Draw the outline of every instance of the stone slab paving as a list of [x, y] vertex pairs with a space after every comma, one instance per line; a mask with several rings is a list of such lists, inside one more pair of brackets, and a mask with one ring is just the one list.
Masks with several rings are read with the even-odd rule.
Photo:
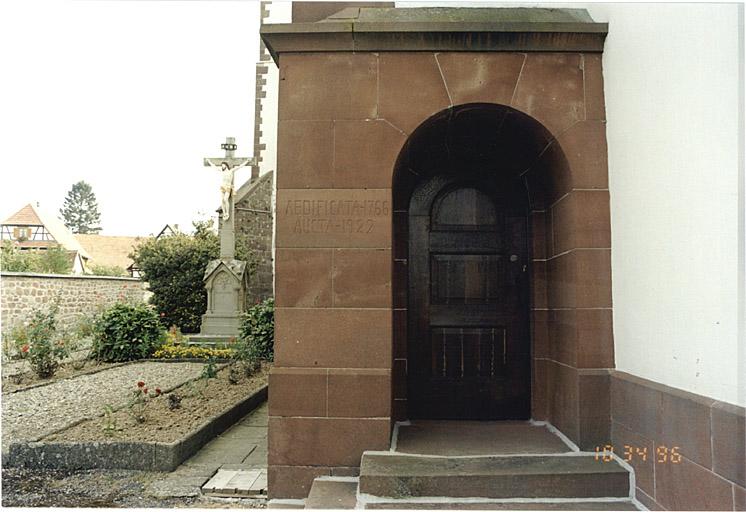
[[112, 368], [96, 373], [83, 375], [15, 393], [2, 395], [2, 451], [6, 452], [11, 441], [25, 441], [37, 439], [84, 419], [102, 414], [104, 406], [108, 404], [116, 408], [127, 404], [138, 381], [142, 380], [152, 389], [158, 387], [164, 390], [175, 387], [199, 376], [204, 365], [199, 363], [176, 363], [142, 362]]
[[355, 509], [357, 505], [357, 496], [358, 482], [356, 478], [339, 479], [329, 478], [323, 479], [318, 477], [313, 483], [305, 504], [305, 509]]
[[[237, 485], [255, 472], [260, 472], [250, 485], [260, 486], [261, 482], [260, 478], [264, 478], [266, 489], [267, 445], [268, 407], [266, 402], [243, 418], [232, 427], [206, 445], [196, 454], [163, 478], [155, 481], [147, 488], [147, 493], [158, 498], [192, 497], [201, 495], [201, 488], [220, 470], [243, 475], [237, 481]], [[234, 492], [234, 496], [240, 493]]]
[[565, 453], [571, 451], [570, 447], [544, 425], [537, 425], [524, 421], [458, 421], [416, 420], [407, 425], [399, 425], [396, 452], [446, 456], [533, 454]]
[[245, 496], [266, 497], [267, 485], [267, 473], [265, 469], [238, 470], [229, 470], [220, 468], [217, 472], [209, 481], [202, 486], [202, 494], [207, 496], [228, 497]]

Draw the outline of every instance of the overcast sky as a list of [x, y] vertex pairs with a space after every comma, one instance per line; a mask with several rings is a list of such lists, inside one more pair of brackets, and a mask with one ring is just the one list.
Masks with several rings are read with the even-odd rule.
[[[193, 219], [210, 216], [219, 205], [217, 171], [202, 166], [202, 157], [223, 155], [219, 146], [226, 136], [236, 136], [239, 156], [252, 155], [255, 65], [258, 55], [259, 2], [249, 1], [177, 1], [5, 0], [0, 3], [0, 131], [2, 154], [0, 196], [0, 216], [4, 219], [27, 203], [38, 201], [44, 209], [57, 214], [72, 183], [83, 179], [91, 184], [98, 200], [104, 235], [145, 235], [157, 232], [167, 223], [190, 227]], [[237, 186], [248, 176], [237, 176]]]

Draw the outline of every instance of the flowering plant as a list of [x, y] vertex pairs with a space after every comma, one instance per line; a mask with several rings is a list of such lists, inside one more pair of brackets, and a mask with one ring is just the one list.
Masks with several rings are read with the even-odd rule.
[[32, 370], [41, 378], [49, 378], [55, 373], [61, 360], [69, 354], [63, 340], [53, 341], [57, 332], [56, 321], [56, 314], [58, 310], [58, 304], [55, 300], [50, 307], [45, 310], [35, 310], [25, 329], [25, 341], [20, 348], [21, 357], [28, 360]]
[[138, 381], [135, 388], [132, 393], [130, 400], [127, 405], [128, 412], [136, 422], [141, 423], [146, 422], [146, 406], [148, 398], [156, 398], [162, 394], [161, 388], [156, 387], [153, 393], [149, 393], [148, 387], [144, 381]]

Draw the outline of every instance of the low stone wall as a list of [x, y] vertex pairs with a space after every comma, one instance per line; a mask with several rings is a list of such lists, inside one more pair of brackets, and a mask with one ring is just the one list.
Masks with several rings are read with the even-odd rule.
[[48, 304], [57, 297], [61, 298], [58, 318], [59, 327], [71, 327], [82, 314], [89, 314], [118, 301], [145, 301], [148, 295], [147, 284], [138, 279], [119, 277], [63, 275], [4, 272], [0, 274], [0, 301], [1, 319], [3, 332], [17, 323], [25, 321], [33, 310]]
[[619, 371], [611, 371], [611, 439], [609, 443], [618, 455], [628, 461], [635, 471], [636, 498], [650, 510], [746, 510], [746, 466], [743, 459], [746, 454], [746, 408], [685, 391]]
[[75, 470], [88, 469], [125, 469], [147, 471], [173, 471], [182, 463], [197, 452], [200, 448], [232, 426], [243, 417], [267, 400], [269, 386], [265, 385], [220, 414], [213, 417], [182, 439], [171, 443], [145, 442], [82, 442], [78, 443], [36, 442], [11, 443], [8, 455], [3, 457], [3, 467], [21, 467], [37, 469]]

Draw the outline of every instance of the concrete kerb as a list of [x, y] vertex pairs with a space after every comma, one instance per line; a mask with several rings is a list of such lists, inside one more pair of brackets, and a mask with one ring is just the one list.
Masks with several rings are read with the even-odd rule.
[[248, 397], [240, 401], [222, 413], [211, 418], [182, 439], [171, 443], [143, 442], [70, 442], [62, 443], [54, 442], [46, 443], [42, 441], [11, 443], [7, 457], [3, 461], [3, 467], [21, 467], [35, 469], [62, 469], [69, 470], [92, 469], [127, 469], [149, 471], [172, 471], [212, 439], [220, 434], [267, 399], [269, 386], [265, 385]]

